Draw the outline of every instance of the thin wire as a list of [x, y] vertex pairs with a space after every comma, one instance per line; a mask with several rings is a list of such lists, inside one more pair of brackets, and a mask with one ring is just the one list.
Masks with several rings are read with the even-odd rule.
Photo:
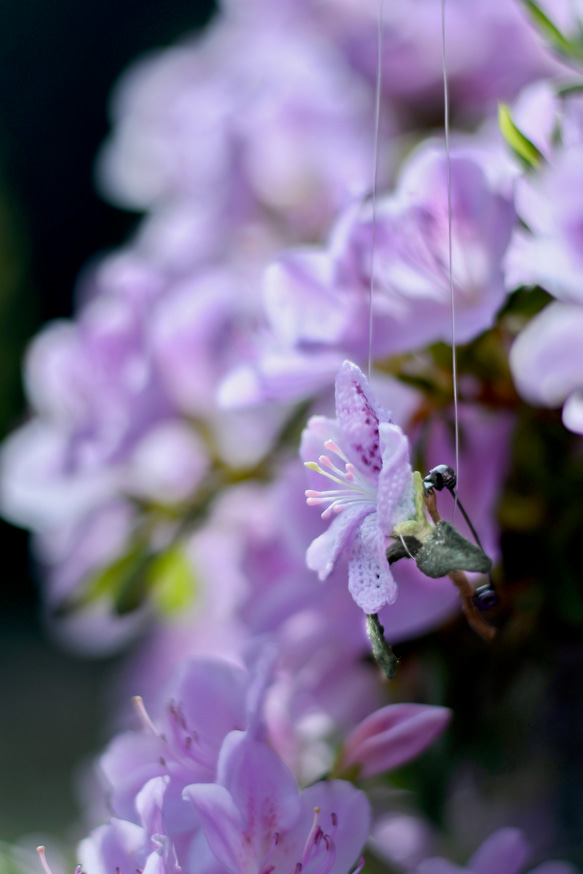
[[[455, 469], [459, 487], [459, 426], [458, 403], [457, 376], [456, 336], [455, 325], [455, 308], [452, 255], [452, 216], [451, 177], [449, 131], [449, 95], [447, 70], [445, 11], [445, 0], [441, 0], [442, 26], [442, 58], [444, 101], [444, 124], [447, 172], [448, 227], [448, 242], [449, 276], [451, 308], [452, 362], [455, 445]], [[458, 502], [457, 491], [454, 497], [453, 520]]]
[[370, 259], [369, 319], [368, 366], [368, 377], [370, 382], [372, 365], [373, 316], [374, 266], [376, 239], [376, 208], [378, 165], [380, 130], [381, 99], [382, 89], [382, 54], [383, 4], [384, 0], [379, 0], [378, 13], [377, 46], [377, 69], [375, 111], [372, 192], [372, 229]]

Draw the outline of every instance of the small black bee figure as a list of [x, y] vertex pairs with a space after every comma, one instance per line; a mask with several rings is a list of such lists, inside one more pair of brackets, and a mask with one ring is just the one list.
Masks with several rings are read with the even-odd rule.
[[[402, 536], [395, 540], [387, 550], [387, 559], [390, 565], [403, 558], [413, 558], [421, 572], [432, 578], [449, 576], [459, 593], [463, 611], [470, 626], [484, 639], [490, 641], [494, 638], [496, 631], [481, 614], [497, 606], [498, 598], [491, 575], [491, 561], [484, 551], [478, 535], [456, 494], [457, 477], [454, 470], [449, 465], [438, 465], [423, 478], [423, 491], [426, 508], [434, 523], [431, 534], [422, 541], [413, 536]], [[394, 677], [399, 662], [384, 637], [384, 630], [376, 614], [367, 615], [367, 628], [375, 659], [389, 680]], [[476, 543], [472, 543], [464, 538], [451, 523], [441, 519], [437, 507], [436, 493], [444, 489], [450, 492], [466, 521]], [[474, 589], [466, 576], [466, 571], [488, 574], [488, 582]]]
[[[432, 488], [437, 491], [448, 490], [456, 502], [478, 546], [482, 549], [482, 545], [478, 535], [455, 491], [457, 479], [454, 469], [447, 465], [438, 465], [425, 476], [423, 484], [426, 495]], [[478, 610], [484, 612], [496, 607], [499, 602], [490, 571], [488, 573], [489, 582], [476, 588], [473, 598], [474, 603]]]

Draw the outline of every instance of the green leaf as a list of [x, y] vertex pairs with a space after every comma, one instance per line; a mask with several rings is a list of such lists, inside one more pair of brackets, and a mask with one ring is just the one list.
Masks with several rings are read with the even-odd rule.
[[197, 592], [196, 580], [190, 563], [183, 549], [177, 544], [159, 552], [151, 552], [145, 542], [139, 540], [127, 552], [111, 564], [97, 572], [90, 580], [82, 598], [74, 604], [68, 605], [69, 609], [78, 608], [104, 598], [110, 598], [117, 614], [122, 615], [139, 608], [149, 596], [161, 612], [171, 614], [185, 609], [193, 600]]
[[533, 0], [522, 0], [523, 5], [525, 6], [532, 20], [542, 34], [554, 49], [565, 55], [570, 56], [580, 57], [581, 53], [581, 47], [575, 42], [568, 39], [562, 33]]
[[509, 107], [501, 103], [498, 108], [498, 120], [501, 133], [508, 144], [520, 161], [528, 168], [537, 168], [544, 161], [544, 157], [535, 145], [521, 132], [512, 119]]
[[148, 569], [147, 576], [153, 600], [161, 612], [168, 614], [176, 613], [185, 609], [191, 604], [196, 594], [197, 589], [196, 580], [190, 563], [183, 549], [178, 545], [174, 545], [153, 559]]
[[90, 580], [79, 605], [92, 603], [103, 598], [109, 597], [113, 600], [115, 611], [120, 614], [128, 613], [137, 608], [143, 603], [147, 590], [147, 570], [152, 560], [152, 556], [143, 543], [137, 543], [132, 546], [129, 551], [111, 564], [97, 572]]

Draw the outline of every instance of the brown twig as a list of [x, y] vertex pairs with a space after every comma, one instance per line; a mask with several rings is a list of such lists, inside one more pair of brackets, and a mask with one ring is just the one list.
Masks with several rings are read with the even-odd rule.
[[[485, 640], [489, 642], [493, 640], [496, 635], [496, 629], [487, 623], [473, 602], [474, 591], [464, 571], [454, 571], [448, 574], [458, 591], [464, 613], [468, 623], [473, 629], [478, 634]], [[435, 490], [431, 489], [425, 494], [424, 499], [429, 514], [435, 525], [441, 518], [437, 506]]]
[[493, 640], [496, 635], [496, 629], [487, 623], [475, 606], [473, 600], [474, 591], [466, 575], [463, 571], [454, 571], [448, 575], [458, 590], [464, 614], [468, 623], [473, 629], [477, 633], [485, 640], [489, 642]]
[[437, 508], [437, 503], [436, 494], [434, 489], [430, 489], [424, 496], [424, 501], [428, 512], [432, 520], [436, 525], [438, 521], [440, 521], [441, 517]]

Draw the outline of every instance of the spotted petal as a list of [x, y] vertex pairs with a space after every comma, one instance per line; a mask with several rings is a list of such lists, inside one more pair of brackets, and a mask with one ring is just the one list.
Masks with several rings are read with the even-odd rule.
[[382, 461], [379, 440], [379, 424], [390, 422], [390, 418], [377, 401], [364, 376], [358, 367], [350, 361], [344, 361], [336, 379], [336, 410], [339, 427], [343, 434], [342, 447], [350, 461], [375, 485], [382, 466]]
[[349, 590], [357, 604], [368, 614], [377, 613], [382, 607], [395, 601], [398, 591], [386, 558], [386, 540], [379, 526], [377, 513], [373, 513], [366, 517], [353, 537], [349, 560]]

